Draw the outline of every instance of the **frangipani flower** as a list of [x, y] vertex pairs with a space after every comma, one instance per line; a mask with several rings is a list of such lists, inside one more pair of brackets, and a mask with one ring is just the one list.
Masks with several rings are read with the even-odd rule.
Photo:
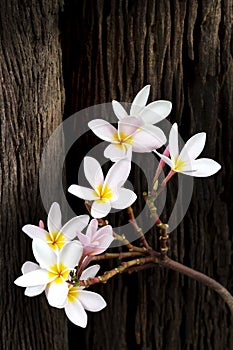
[[[89, 291], [84, 290], [83, 291], [84, 287], [78, 286], [72, 286], [70, 285], [68, 289], [67, 297], [65, 302], [63, 306], [66, 314], [70, 321], [76, 325], [85, 328], [87, 324], [87, 315], [85, 310], [95, 312], [102, 310], [107, 305], [104, 299], [99, 294]], [[100, 266], [98, 265], [94, 265], [84, 270], [80, 276], [80, 280], [86, 280], [89, 278], [93, 278], [99, 270]]]
[[[39, 264], [39, 268], [32, 269], [32, 266], [26, 266], [26, 272], [24, 266], [24, 274], [15, 280], [15, 284], [22, 287], [40, 287], [39, 291], [43, 289], [46, 285], [46, 293], [49, 304], [56, 307], [62, 305], [66, 299], [68, 292], [68, 285], [67, 280], [70, 272], [78, 263], [82, 255], [83, 249], [79, 241], [67, 242], [60, 251], [56, 252], [47, 245], [46, 243], [39, 239], [34, 239], [32, 245], [35, 258]], [[34, 294], [31, 291], [29, 293]]]
[[171, 167], [172, 171], [177, 172], [196, 177], [206, 177], [210, 176], [214, 174], [221, 169], [221, 165], [214, 160], [207, 158], [195, 159], [199, 156], [203, 149], [206, 141], [206, 133], [202, 132], [195, 135], [190, 138], [186, 143], [180, 153], [179, 151], [178, 142], [178, 130], [176, 122], [172, 127], [170, 132], [169, 139], [169, 146], [170, 158], [155, 151], [155, 153], [159, 155], [163, 161]]
[[95, 255], [100, 254], [106, 250], [110, 245], [114, 239], [112, 232], [112, 228], [109, 224], [103, 227], [98, 230], [98, 220], [96, 219], [92, 219], [89, 224], [87, 229], [86, 234], [82, 234], [81, 232], [77, 233], [78, 238], [81, 243], [82, 243], [83, 249], [83, 254], [84, 256], [89, 255]]
[[43, 227], [41, 221], [40, 222], [39, 227], [34, 225], [25, 225], [22, 229], [31, 239], [39, 238], [46, 242], [52, 249], [57, 250], [61, 249], [65, 243], [74, 239], [79, 231], [81, 231], [87, 226], [89, 219], [89, 215], [82, 215], [75, 217], [70, 220], [62, 227], [61, 224], [61, 212], [60, 207], [58, 203], [54, 202], [51, 206], [48, 215], [47, 224], [49, 233]]
[[136, 194], [131, 190], [123, 188], [122, 187], [127, 179], [131, 168], [131, 162], [125, 159], [119, 161], [112, 166], [108, 172], [105, 179], [100, 165], [97, 160], [91, 157], [84, 157], [84, 172], [86, 177], [92, 188], [88, 188], [77, 185], [71, 185], [68, 190], [71, 193], [78, 197], [89, 201], [93, 201], [91, 208], [91, 215], [95, 218], [101, 218], [106, 216], [110, 212], [111, 208], [119, 209], [123, 209], [131, 205], [137, 198]]
[[150, 90], [150, 84], [141, 89], [138, 93], [134, 99], [131, 106], [129, 115], [119, 102], [112, 100], [112, 106], [115, 114], [120, 121], [129, 116], [139, 117], [147, 124], [154, 124], [159, 122], [165, 118], [170, 114], [172, 107], [171, 101], [161, 100], [155, 101], [151, 103], [146, 106]]
[[131, 158], [131, 151], [142, 153], [149, 152], [162, 146], [166, 142], [166, 138], [162, 130], [154, 125], [148, 124], [144, 124], [143, 120], [135, 117], [125, 117], [124, 119], [118, 122], [118, 130], [112, 125], [108, 122], [104, 120], [100, 119], [95, 119], [88, 123], [88, 125], [95, 135], [102, 139], [111, 143], [104, 151], [104, 157], [112, 159], [110, 160], [115, 161], [126, 158]]

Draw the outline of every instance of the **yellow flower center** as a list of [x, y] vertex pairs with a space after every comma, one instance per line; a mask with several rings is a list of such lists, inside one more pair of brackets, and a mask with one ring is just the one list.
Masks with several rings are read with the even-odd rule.
[[60, 232], [51, 232], [46, 235], [46, 240], [49, 246], [54, 250], [60, 250], [64, 245], [66, 241], [66, 239], [64, 235]]
[[68, 297], [67, 295], [68, 302], [75, 302], [76, 299], [79, 293], [78, 288], [79, 287], [75, 287], [71, 286], [70, 288], [69, 286]]
[[127, 135], [122, 132], [118, 133], [120, 134], [116, 133], [113, 136], [113, 141], [117, 141], [120, 145], [124, 144], [131, 145], [133, 141], [133, 137], [129, 135]]
[[178, 172], [183, 170], [186, 164], [187, 163], [180, 158], [175, 158], [174, 161], [175, 165], [172, 169], [172, 170], [177, 171], [178, 171]]
[[109, 201], [112, 198], [113, 194], [111, 188], [110, 188], [106, 185], [104, 186], [101, 184], [97, 186], [95, 191], [95, 195], [99, 197], [99, 201], [100, 200], [104, 202], [105, 202]]
[[65, 279], [66, 280], [67, 280], [69, 275], [69, 271], [66, 266], [62, 263], [58, 263], [60, 264], [55, 264], [49, 267], [49, 270], [48, 275], [49, 273], [49, 278], [54, 278], [53, 282], [58, 283], [63, 283]]

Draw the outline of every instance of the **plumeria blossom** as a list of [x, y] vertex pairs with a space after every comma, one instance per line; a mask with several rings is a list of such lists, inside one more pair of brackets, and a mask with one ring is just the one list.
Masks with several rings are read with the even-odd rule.
[[[39, 294], [46, 288], [46, 293], [49, 304], [52, 306], [58, 307], [64, 303], [67, 297], [68, 291], [68, 285], [67, 281], [70, 273], [78, 263], [82, 255], [83, 249], [81, 243], [76, 240], [65, 244], [60, 251], [56, 252], [48, 246], [45, 242], [40, 239], [35, 238], [32, 243], [33, 251], [35, 258], [39, 264], [39, 267], [26, 264], [23, 268], [23, 275], [16, 279], [14, 283], [19, 286], [23, 287], [27, 287], [26, 292], [27, 294], [31, 294], [31, 296]], [[38, 289], [33, 292], [32, 287], [37, 287]]]
[[[104, 299], [98, 294], [94, 292], [84, 290], [85, 287], [69, 285], [66, 299], [62, 307], [64, 307], [67, 316], [71, 322], [78, 326], [85, 328], [87, 324], [87, 314], [85, 310], [93, 312], [97, 312], [101, 310], [106, 307], [106, 303]], [[88, 278], [92, 278], [96, 275], [99, 270], [100, 266], [98, 264], [93, 266], [89, 267], [83, 271], [80, 277], [80, 280], [87, 280]]]
[[178, 128], [176, 122], [172, 127], [170, 132], [169, 139], [169, 146], [170, 158], [155, 151], [155, 153], [159, 155], [162, 160], [171, 167], [172, 171], [182, 173], [186, 175], [197, 177], [207, 177], [212, 175], [219, 171], [221, 167], [220, 164], [213, 160], [208, 158], [204, 158], [196, 159], [200, 154], [205, 146], [206, 138], [206, 133], [202, 132], [195, 135], [190, 138], [186, 143], [180, 153], [179, 151], [178, 140]]
[[98, 220], [96, 219], [92, 219], [89, 224], [87, 228], [86, 234], [80, 233], [82, 232], [77, 233], [78, 238], [81, 243], [82, 243], [83, 249], [83, 256], [100, 254], [106, 250], [110, 245], [114, 239], [112, 231], [112, 227], [109, 225], [107, 225], [103, 227], [98, 230]]
[[145, 124], [154, 124], [159, 122], [165, 118], [170, 114], [172, 107], [171, 101], [161, 100], [155, 101], [151, 103], [146, 106], [146, 105], [150, 91], [150, 85], [146, 85], [143, 89], [140, 90], [134, 99], [131, 106], [129, 115], [120, 103], [114, 100], [112, 102], [112, 106], [115, 114], [120, 121], [130, 116], [138, 117], [143, 120]]
[[166, 141], [166, 137], [161, 129], [153, 125], [149, 124], [145, 124], [143, 120], [136, 117], [126, 117], [118, 122], [118, 129], [117, 129], [107, 121], [100, 119], [95, 119], [88, 123], [88, 125], [95, 135], [103, 140], [112, 143], [104, 150], [104, 156], [112, 160], [112, 161], [116, 161], [125, 158], [131, 159], [131, 155], [132, 151], [140, 153], [150, 152], [154, 149], [160, 148]]
[[85, 200], [92, 201], [91, 212], [92, 217], [97, 218], [101, 218], [106, 216], [110, 212], [111, 208], [119, 209], [123, 209], [131, 205], [137, 198], [136, 194], [130, 190], [122, 187], [126, 181], [130, 172], [131, 166], [131, 162], [125, 159], [119, 161], [112, 166], [108, 172], [105, 179], [100, 165], [98, 161], [91, 157], [84, 157], [84, 172], [86, 177], [92, 188], [88, 188], [77, 185], [71, 185], [68, 190], [68, 191], [76, 196]]
[[60, 207], [58, 203], [54, 202], [51, 206], [50, 211], [49, 209], [48, 217], [47, 221], [48, 231], [45, 230], [42, 224], [43, 223], [40, 219], [39, 227], [34, 225], [25, 225], [22, 229], [31, 239], [39, 238], [46, 242], [52, 249], [57, 250], [61, 249], [65, 243], [74, 239], [79, 231], [81, 231], [87, 226], [89, 219], [89, 215], [82, 215], [75, 217], [70, 220], [63, 226], [61, 224], [61, 212]]

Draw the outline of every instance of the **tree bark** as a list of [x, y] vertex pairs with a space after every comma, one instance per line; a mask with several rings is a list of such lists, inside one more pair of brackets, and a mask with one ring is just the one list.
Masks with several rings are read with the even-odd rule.
[[[36, 224], [40, 218], [45, 220], [46, 216], [39, 194], [39, 170], [41, 154], [50, 135], [62, 120], [64, 101], [64, 94], [62, 72], [62, 57], [59, 39], [59, 14], [61, 10], [63, 1], [57, 0], [22, 1], [4, 0], [0, 2], [0, 20], [1, 32], [0, 55], [0, 75], [1, 83], [0, 87], [1, 123], [0, 149], [1, 153], [0, 184], [1, 191], [0, 198], [1, 226], [1, 301], [0, 305], [1, 321], [1, 349], [17, 349], [21, 350], [50, 349], [63, 350], [68, 348], [66, 319], [63, 310], [54, 309], [49, 306], [44, 295], [39, 297], [30, 299], [23, 294], [23, 289], [16, 286], [13, 282], [20, 274], [21, 265], [27, 260], [32, 260], [31, 239], [24, 234], [21, 229], [23, 225], [27, 223]], [[47, 181], [48, 186], [52, 183], [53, 178], [48, 172]], [[62, 144], [57, 144], [55, 148], [57, 152], [62, 148]], [[55, 154], [51, 154], [54, 163]]]
[[[150, 100], [167, 99], [172, 101], [173, 105], [170, 122], [176, 121], [180, 127], [180, 132], [185, 141], [193, 134], [202, 131], [207, 131], [207, 143], [203, 155], [217, 160], [222, 166], [221, 172], [208, 179], [195, 179], [192, 201], [185, 219], [171, 235], [170, 254], [180, 262], [208, 274], [229, 289], [232, 289], [231, 245], [232, 216], [232, 149], [231, 145], [232, 133], [232, 58], [230, 49], [232, 4], [231, 0], [180, 1], [176, 0], [154, 1], [106, 1], [74, 1], [66, 2], [63, 22], [64, 32], [63, 36], [64, 72], [66, 95], [66, 116], [86, 107], [114, 99], [130, 102], [139, 90], [146, 84], [151, 84]], [[211, 350], [230, 349], [233, 342], [232, 325], [232, 318], [224, 302], [214, 293], [207, 288], [175, 272], [160, 268], [128, 276], [119, 276], [104, 286], [96, 286], [94, 290], [100, 291], [107, 301], [108, 307], [100, 313], [89, 316], [89, 322], [86, 332], [70, 325], [70, 340], [78, 339], [88, 349], [151, 349], [162, 350], [185, 349]], [[67, 163], [68, 173], [68, 185], [74, 183], [73, 161], [79, 150], [75, 148]], [[157, 246], [156, 231], [152, 230], [146, 235], [153, 246]], [[169, 214], [169, 209], [163, 214], [165, 219]], [[141, 185], [140, 192], [145, 189]], [[89, 135], [89, 141], [94, 139]]]

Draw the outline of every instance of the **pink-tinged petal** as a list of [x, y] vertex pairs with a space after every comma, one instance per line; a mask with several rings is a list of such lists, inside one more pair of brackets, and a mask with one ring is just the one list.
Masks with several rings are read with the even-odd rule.
[[76, 185], [72, 185], [68, 188], [68, 192], [69, 192], [74, 195], [82, 199], [87, 200], [96, 200], [97, 196], [95, 193], [96, 192], [92, 189], [87, 188], [82, 186]]
[[93, 234], [92, 239], [97, 240], [103, 236], [108, 236], [112, 237], [112, 226], [108, 225], [105, 226], [101, 228]]
[[41, 286], [27, 287], [25, 290], [24, 294], [29, 297], [33, 297], [38, 295], [44, 292], [46, 285], [39, 285]]
[[128, 207], [132, 204], [134, 203], [137, 198], [137, 195], [132, 191], [128, 189], [122, 188], [118, 191], [119, 196], [118, 200], [114, 202], [111, 203], [112, 208], [119, 209], [124, 209]]
[[110, 212], [111, 208], [110, 202], [106, 202], [102, 201], [98, 200], [100, 201], [94, 201], [91, 208], [91, 213], [92, 217], [97, 218], [102, 218], [104, 217]]
[[183, 174], [192, 176], [197, 177], [207, 177], [212, 175], [216, 173], [221, 169], [221, 165], [215, 161], [211, 159], [207, 158], [200, 158], [202, 159], [194, 160], [192, 163], [194, 168], [198, 169], [197, 170], [191, 171], [182, 171]]
[[28, 261], [26, 262], [22, 265], [22, 266], [21, 270], [23, 274], [36, 270], [40, 269], [40, 266], [38, 264]]
[[34, 256], [41, 268], [45, 268], [48, 269], [50, 265], [51, 266], [54, 265], [57, 261], [57, 256], [54, 250], [51, 249], [48, 244], [43, 241], [39, 239], [34, 239], [32, 243], [32, 247]]
[[147, 105], [140, 115], [140, 116], [145, 122], [150, 124], [154, 124], [159, 122], [165, 118], [170, 114], [172, 108], [172, 104], [170, 101], [162, 100], [157, 100], [159, 101], [155, 101]]
[[128, 177], [131, 169], [131, 163], [130, 161], [126, 159], [121, 159], [123, 160], [120, 160], [111, 167], [105, 179], [104, 186], [107, 185], [110, 189], [115, 188], [119, 186], [120, 187], [124, 184]]
[[80, 242], [76, 240], [76, 241], [69, 242], [64, 246], [63, 246], [61, 250], [58, 259], [60, 260], [58, 261], [62, 263], [69, 269], [73, 269], [78, 263], [81, 257], [83, 252], [83, 248]]
[[83, 246], [86, 245], [90, 244], [90, 239], [87, 235], [83, 234], [80, 232], [79, 233], [78, 231], [77, 236], [79, 240], [82, 244]]
[[48, 214], [47, 223], [48, 228], [49, 232], [58, 232], [61, 228], [61, 214], [60, 205], [56, 202], [54, 202], [51, 206]]
[[49, 277], [49, 274], [47, 270], [43, 269], [38, 269], [22, 275], [22, 276], [19, 277], [13, 282], [17, 285], [23, 287], [29, 287], [41, 285], [44, 285], [50, 282], [51, 281], [51, 277]]
[[86, 327], [87, 323], [87, 315], [82, 305], [79, 300], [76, 299], [74, 302], [71, 302], [65, 305], [65, 312], [70, 321], [76, 325], [81, 327], [84, 328]]
[[142, 125], [144, 124], [141, 119], [134, 117], [126, 117], [128, 118], [124, 118], [122, 121], [118, 122], [118, 136], [120, 140], [127, 140], [130, 136], [135, 134]]
[[171, 159], [166, 156], [162, 154], [161, 154], [155, 150], [153, 151], [168, 165], [172, 168], [174, 167], [174, 163]]
[[[127, 147], [123, 144], [109, 144], [111, 145], [107, 146], [104, 152], [104, 156], [109, 159], [113, 162], [115, 162], [122, 159], [126, 158], [128, 155], [128, 149], [129, 147]], [[132, 147], [129, 148], [133, 149], [132, 148]]]
[[44, 229], [44, 223], [41, 219], [39, 222], [39, 227]]
[[193, 136], [187, 141], [182, 150], [179, 157], [180, 158], [185, 161], [190, 161], [195, 159], [199, 156], [203, 149], [205, 145], [206, 139], [206, 133], [202, 132]]
[[108, 122], [104, 120], [100, 119], [96, 119], [91, 121], [88, 123], [89, 128], [92, 130], [95, 135], [101, 139], [109, 142], [113, 142], [114, 138], [114, 134], [115, 136], [117, 134], [117, 130]]
[[92, 219], [89, 224], [87, 228], [86, 235], [86, 236], [91, 238], [96, 232], [98, 229], [98, 220], [96, 219]]
[[106, 307], [107, 304], [106, 303], [104, 299], [99, 294], [89, 291], [84, 290], [80, 290], [78, 295], [78, 299], [86, 310], [94, 312], [97, 312], [101, 310]]
[[150, 90], [150, 85], [146, 85], [145, 87], [140, 90], [134, 99], [131, 106], [130, 113], [131, 116], [135, 116], [139, 115], [143, 108], [146, 104], [149, 96]]
[[89, 255], [97, 255], [102, 253], [107, 250], [114, 239], [113, 237], [109, 236], [104, 237], [104, 236], [102, 237], [97, 240], [98, 245], [92, 247], [92, 250], [90, 250]]
[[84, 170], [85, 176], [88, 181], [92, 187], [93, 188], [95, 188], [104, 182], [104, 177], [101, 166], [97, 160], [91, 157], [85, 157], [84, 160]]
[[113, 110], [118, 119], [121, 120], [127, 117], [128, 117], [128, 113], [126, 111], [119, 102], [118, 102], [114, 100], [113, 99], [112, 104]]
[[166, 138], [162, 130], [156, 126], [147, 124], [143, 126], [141, 130], [136, 133], [133, 137], [133, 140], [132, 145], [133, 151], [141, 153], [147, 152], [151, 152], [151, 151], [160, 147], [165, 144], [166, 140]]
[[81, 215], [76, 217], [75, 217], [70, 220], [62, 227], [61, 231], [64, 236], [68, 239], [71, 240], [75, 238], [78, 232], [83, 230], [87, 225], [89, 221], [89, 216], [87, 215]]
[[98, 272], [100, 268], [100, 265], [95, 265], [91, 266], [85, 269], [82, 273], [80, 277], [80, 280], [87, 280], [89, 278], [94, 278]]
[[68, 283], [64, 282], [62, 283], [58, 283], [52, 282], [46, 289], [46, 294], [48, 301], [49, 304], [54, 307], [62, 305], [64, 305], [64, 303], [67, 297], [68, 293]]
[[46, 240], [46, 236], [48, 233], [47, 231], [37, 226], [28, 224], [28, 225], [23, 226], [22, 231], [27, 234], [29, 237], [33, 239], [38, 238], [43, 239], [41, 240]]
[[179, 154], [178, 137], [178, 128], [177, 123], [174, 123], [170, 131], [169, 138], [169, 149], [171, 157], [172, 160], [174, 161], [178, 158]]

